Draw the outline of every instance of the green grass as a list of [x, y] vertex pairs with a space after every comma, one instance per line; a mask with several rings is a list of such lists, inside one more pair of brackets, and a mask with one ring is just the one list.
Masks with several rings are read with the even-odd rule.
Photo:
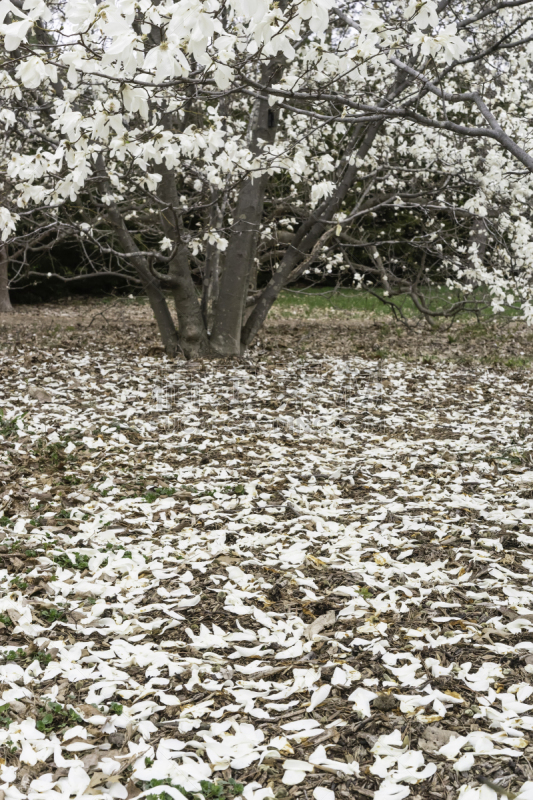
[[334, 289], [327, 287], [320, 287], [310, 288], [306, 287], [301, 289], [282, 290], [274, 306], [282, 311], [295, 309], [304, 310], [309, 314], [315, 311], [339, 310], [368, 312], [386, 314], [390, 313], [387, 307], [375, 297], [367, 293], [352, 289]]
[[[309, 316], [314, 312], [326, 312], [331, 310], [370, 313], [381, 315], [391, 315], [392, 311], [389, 306], [380, 301], [379, 297], [384, 297], [381, 289], [376, 290], [374, 295], [362, 290], [347, 288], [323, 287], [303, 287], [296, 289], [286, 289], [281, 292], [274, 307], [280, 311], [289, 313], [296, 310]], [[442, 286], [435, 286], [424, 293], [430, 310], [435, 311], [440, 307], [446, 308], [462, 299], [461, 295]], [[410, 297], [405, 294], [390, 299], [406, 317], [417, 317], [421, 316]], [[519, 312], [507, 308], [500, 316], [512, 317], [519, 316]], [[489, 308], [480, 312], [479, 317], [489, 319], [495, 315]], [[459, 318], [473, 318], [472, 313], [460, 313]], [[480, 291], [478, 299], [482, 299]]]
[[48, 609], [43, 609], [40, 613], [41, 617], [49, 624], [52, 624], [53, 622], [58, 621], [65, 619], [66, 615], [65, 611], [59, 608], [52, 608]]
[[8, 438], [17, 430], [17, 421], [25, 418], [26, 414], [25, 413], [18, 417], [15, 417], [9, 420], [5, 420], [5, 413], [3, 409], [0, 409], [0, 433], [3, 437]]
[[227, 486], [222, 489], [222, 492], [226, 494], [243, 495], [247, 494], [244, 485], [239, 485], [232, 486]]
[[523, 356], [518, 357], [511, 357], [503, 361], [504, 365], [510, 368], [517, 369], [523, 369], [528, 367], [531, 363], [531, 359]]
[[28, 583], [19, 576], [14, 577], [10, 582], [10, 586], [21, 591], [23, 591], [28, 588]]
[[74, 475], [73, 475], [68, 474], [63, 476], [63, 482], [68, 485], [72, 486], [81, 484], [82, 480]]

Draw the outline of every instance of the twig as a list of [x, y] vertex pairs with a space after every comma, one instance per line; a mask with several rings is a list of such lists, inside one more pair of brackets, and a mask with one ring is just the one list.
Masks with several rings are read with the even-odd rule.
[[[101, 311], [96, 314], [91, 320], [87, 326], [82, 326], [82, 329], [88, 329], [92, 324], [98, 316], [103, 316], [103, 317], [107, 324], [109, 322], [105, 316], [104, 311]], [[119, 300], [117, 299], [109, 308], [104, 310], [110, 310], [116, 306], [118, 304]]]

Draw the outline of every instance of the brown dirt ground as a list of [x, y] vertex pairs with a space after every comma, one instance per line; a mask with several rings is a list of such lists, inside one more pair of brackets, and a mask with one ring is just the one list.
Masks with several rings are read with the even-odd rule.
[[[347, 357], [356, 356], [371, 359], [397, 359], [427, 363], [450, 361], [467, 366], [477, 365], [505, 369], [527, 369], [533, 361], [533, 330], [519, 321], [459, 322], [451, 329], [440, 331], [430, 330], [422, 323], [409, 329], [389, 318], [359, 311], [337, 311], [307, 315], [291, 309], [290, 313], [274, 308], [255, 346], [248, 351], [251, 357], [267, 357], [271, 354], [299, 356], [313, 353]], [[150, 309], [146, 303], [121, 299], [111, 302], [91, 299], [53, 304], [17, 306], [13, 314], [0, 314], [0, 348], [12, 352], [34, 340], [36, 349], [55, 347], [74, 349], [87, 346], [88, 340], [102, 347], [111, 347], [153, 355], [163, 352]]]

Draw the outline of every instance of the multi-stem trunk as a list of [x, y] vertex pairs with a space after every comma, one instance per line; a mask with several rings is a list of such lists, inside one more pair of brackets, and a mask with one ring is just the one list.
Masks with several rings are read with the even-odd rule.
[[224, 270], [221, 281], [212, 334], [212, 345], [217, 352], [224, 355], [241, 355], [241, 334], [245, 304], [248, 292], [249, 280], [257, 247], [258, 235], [263, 212], [264, 196], [266, 177], [248, 178], [240, 190], [235, 214], [236, 222], [226, 253]]
[[129, 260], [141, 281], [144, 290], [147, 296], [157, 324], [165, 352], [172, 357], [176, 356], [179, 350], [178, 338], [173, 320], [159, 281], [152, 273], [144, 257], [137, 247], [126, 226], [122, 217], [116, 207], [110, 206], [108, 215], [123, 249], [130, 254]]
[[6, 244], [0, 246], [0, 313], [9, 313], [13, 311], [10, 299], [9, 292], [8, 267], [8, 252]]
[[[262, 218], [267, 175], [251, 175], [243, 183], [240, 190], [235, 213], [233, 230], [225, 256], [225, 266], [221, 279], [211, 339], [212, 347], [222, 355], [241, 355], [241, 334], [251, 273], [253, 269]], [[269, 107], [267, 98], [260, 98], [255, 102], [249, 130], [250, 148], [254, 154], [259, 154], [263, 143], [274, 143], [277, 124], [277, 112]], [[278, 81], [284, 66], [279, 59], [273, 59], [263, 72], [261, 84], [268, 86]]]

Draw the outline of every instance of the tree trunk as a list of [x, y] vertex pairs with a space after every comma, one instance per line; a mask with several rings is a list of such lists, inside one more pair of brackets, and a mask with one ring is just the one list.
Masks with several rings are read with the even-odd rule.
[[[241, 355], [241, 334], [251, 272], [252, 272], [262, 218], [267, 176], [255, 176], [251, 175], [244, 181], [240, 190], [234, 218], [234, 225], [225, 256], [225, 268], [221, 278], [219, 296], [216, 307], [211, 342], [214, 349], [222, 355]], [[259, 99], [255, 102], [250, 126], [249, 135], [251, 141], [250, 148], [253, 153], [259, 153], [261, 148], [261, 140], [270, 144], [274, 142], [277, 124], [278, 112], [270, 107], [267, 99]], [[283, 66], [278, 58], [272, 60], [263, 73], [261, 83], [267, 87], [279, 79]]]
[[9, 313], [13, 312], [13, 308], [11, 304], [9, 293], [8, 268], [8, 252], [7, 245], [4, 244], [0, 246], [0, 313]]
[[179, 324], [179, 344], [186, 358], [191, 359], [201, 356], [207, 356], [211, 354], [211, 350], [195, 286], [193, 282], [189, 266], [188, 252], [186, 246], [179, 243], [176, 254], [170, 263], [169, 276], [172, 281], [172, 292]]
[[[174, 323], [167, 303], [158, 280], [152, 273], [145, 258], [135, 243], [116, 204], [112, 201], [108, 206], [108, 218], [114, 229], [123, 251], [129, 254], [128, 259], [136, 271], [148, 298], [157, 324], [165, 352], [171, 357], [175, 357], [179, 350], [178, 338]], [[96, 170], [103, 192], [109, 192], [110, 188], [103, 156], [99, 153], [96, 163]]]
[[[213, 315], [215, 306], [218, 300], [221, 263], [221, 252], [216, 244], [206, 244], [205, 271], [203, 281], [201, 307], [203, 320], [207, 331], [209, 332], [211, 328]], [[224, 217], [224, 212], [227, 196], [225, 192], [220, 205], [216, 201], [216, 196], [214, 192], [212, 197], [213, 203], [210, 216], [211, 229], [216, 230], [222, 228]]]
[[177, 249], [169, 265], [169, 277], [179, 325], [179, 343], [185, 357], [189, 359], [210, 354], [211, 350], [204, 320], [190, 268], [187, 246], [183, 243], [182, 230], [182, 221], [179, 215], [179, 202], [174, 171], [161, 164], [157, 170], [162, 177], [158, 191], [160, 197], [168, 205], [161, 214], [163, 229], [166, 235], [173, 240]]
[[235, 215], [236, 221], [225, 256], [225, 267], [220, 284], [220, 289], [216, 309], [211, 341], [215, 350], [224, 355], [241, 355], [241, 335], [244, 305], [247, 297], [250, 271], [256, 251], [260, 224], [262, 217], [266, 179], [262, 175], [254, 180], [250, 178], [246, 180], [240, 191]]
[[205, 327], [209, 331], [212, 324], [213, 310], [217, 301], [219, 292], [220, 264], [220, 251], [215, 245], [207, 244], [206, 247], [205, 270], [203, 281], [201, 307], [202, 315]]
[[140, 279], [149, 301], [158, 327], [164, 349], [168, 356], [175, 357], [179, 350], [178, 338], [175, 326], [167, 303], [158, 280], [151, 272], [145, 259], [140, 252], [130, 234], [118, 209], [114, 205], [109, 208], [109, 216], [122, 247], [127, 252], [136, 254], [129, 256], [129, 261], [135, 269]]

